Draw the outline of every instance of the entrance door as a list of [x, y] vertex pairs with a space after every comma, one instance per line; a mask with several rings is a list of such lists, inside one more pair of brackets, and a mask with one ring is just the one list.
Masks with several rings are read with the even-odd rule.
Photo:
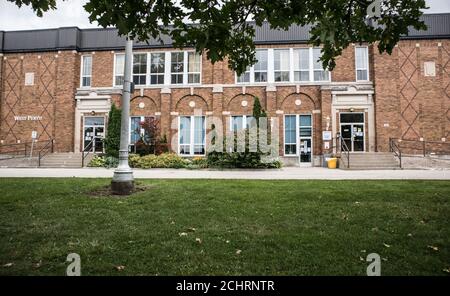
[[310, 166], [312, 163], [312, 115], [299, 115], [299, 128], [300, 160], [300, 164], [303, 165]]
[[352, 152], [361, 152], [365, 151], [365, 146], [364, 117], [364, 113], [341, 113], [340, 117], [341, 119], [341, 136], [348, 148]]
[[103, 141], [105, 134], [105, 122], [104, 117], [84, 117], [84, 141], [83, 150], [87, 149], [92, 152], [99, 153], [103, 153]]

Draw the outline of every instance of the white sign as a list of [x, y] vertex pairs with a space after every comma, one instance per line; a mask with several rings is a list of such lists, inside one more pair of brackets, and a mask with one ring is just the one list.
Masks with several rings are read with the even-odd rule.
[[32, 72], [28, 73], [25, 73], [25, 86], [33, 86], [34, 84], [34, 73]]
[[332, 139], [332, 132], [330, 131], [323, 131], [323, 141], [331, 141]]
[[32, 139], [37, 139], [37, 131], [32, 131]]
[[17, 121], [40, 121], [44, 118], [42, 116], [30, 115], [27, 115], [23, 116], [14, 116], [14, 120]]

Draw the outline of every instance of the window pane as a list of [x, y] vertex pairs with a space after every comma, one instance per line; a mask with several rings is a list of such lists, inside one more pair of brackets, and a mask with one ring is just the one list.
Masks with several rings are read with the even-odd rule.
[[184, 117], [180, 117], [180, 130], [179, 134], [180, 138], [180, 144], [190, 144], [191, 140], [190, 136], [191, 122], [191, 118], [188, 116], [182, 116]]
[[120, 86], [123, 85], [124, 80], [124, 76], [116, 76], [115, 79], [115, 84], [116, 86]]
[[276, 82], [289, 81], [289, 72], [285, 71], [287, 72], [279, 72], [279, 71], [274, 73], [275, 75], [275, 80]]
[[367, 55], [368, 57], [367, 48], [365, 47], [357, 47], [356, 50], [356, 65], [358, 69], [367, 69]]
[[147, 63], [147, 54], [135, 54], [133, 58], [133, 82], [137, 85], [145, 85], [146, 83]]
[[255, 56], [257, 60], [257, 62], [254, 66], [254, 70], [257, 71], [267, 71], [267, 67], [268, 51], [266, 50], [256, 50]]
[[246, 128], [249, 128], [257, 126], [256, 119], [252, 116], [247, 116], [246, 119]]
[[310, 76], [309, 71], [295, 71], [294, 73], [294, 77], [295, 81], [310, 81]]
[[140, 128], [141, 130], [140, 121], [140, 117], [131, 117], [131, 124], [130, 139], [130, 143], [133, 144], [134, 144], [139, 141], [140, 137]]
[[188, 74], [188, 83], [200, 83], [200, 74]]
[[239, 131], [243, 129], [243, 116], [232, 116], [231, 121], [232, 119], [231, 130], [234, 131]]
[[125, 55], [123, 54], [117, 54], [116, 56], [115, 73], [116, 76], [122, 76], [124, 75], [125, 61]]
[[255, 76], [254, 78], [255, 82], [266, 82], [267, 80], [267, 72], [255, 72]]
[[317, 70], [323, 70], [323, 66], [322, 61], [320, 61], [321, 56], [322, 56], [320, 48], [314, 48], [313, 51], [313, 61], [314, 69]]
[[196, 72], [200, 72], [200, 64], [201, 60], [200, 59], [200, 55], [194, 52], [189, 52], [188, 55], [188, 72], [191, 73]]
[[205, 124], [204, 126], [205, 121], [205, 117], [201, 116], [198, 116], [194, 117], [194, 144], [199, 145], [199, 144], [203, 145], [205, 142]]
[[340, 114], [340, 122], [343, 123], [364, 123], [364, 114], [362, 113], [342, 113], [344, 114]]
[[300, 126], [312, 126], [311, 121], [311, 116], [309, 115], [300, 115]]
[[152, 53], [151, 56], [151, 61], [150, 72], [153, 74], [164, 74], [165, 68], [165, 54], [163, 53]]
[[303, 48], [305, 49], [295, 49], [294, 52], [294, 69], [297, 70], [309, 70], [309, 49], [307, 48]]
[[88, 126], [100, 126], [104, 125], [104, 117], [85, 117], [85, 125]]
[[83, 77], [82, 80], [82, 86], [85, 87], [91, 86], [91, 78], [89, 77]]
[[83, 76], [91, 76], [92, 70], [92, 57], [90, 56], [83, 56]]
[[184, 52], [174, 52], [172, 53], [171, 54], [171, 73], [172, 71], [171, 82], [173, 84], [183, 84], [184, 61]]
[[368, 80], [367, 70], [357, 70], [357, 80]]
[[310, 128], [302, 128], [304, 127], [300, 128], [300, 137], [311, 137], [312, 135], [312, 129]]
[[285, 154], [296, 154], [296, 116], [294, 115], [287, 115], [289, 116], [285, 116], [285, 133], [284, 137], [285, 145]]

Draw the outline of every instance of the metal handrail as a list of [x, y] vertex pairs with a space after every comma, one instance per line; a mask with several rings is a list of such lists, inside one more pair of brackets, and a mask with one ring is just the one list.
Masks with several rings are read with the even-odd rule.
[[52, 154], [54, 151], [54, 140], [52, 139], [47, 142], [47, 143], [40, 151], [39, 149], [38, 158], [38, 165], [40, 168], [41, 164], [41, 159], [49, 153], [50, 150]]
[[[425, 157], [427, 154], [427, 144], [443, 145], [450, 145], [450, 143], [450, 142], [446, 142], [442, 141], [441, 142], [437, 141], [426, 141], [414, 140], [404, 139], [394, 138], [390, 138], [390, 141], [394, 142], [396, 141], [399, 143], [395, 145], [397, 145], [400, 149], [400, 143], [407, 143], [420, 144], [420, 148], [414, 147], [403, 147], [403, 148], [411, 150], [420, 151], [422, 151], [422, 155]], [[450, 146], [449, 147], [449, 149], [445, 149], [441, 151], [446, 153], [450, 152]]]
[[401, 169], [402, 167], [402, 152], [399, 146], [395, 143], [395, 139], [393, 138], [389, 138], [390, 153], [391, 152], [393, 152], [395, 156], [399, 159], [399, 165]]
[[343, 138], [344, 137], [340, 137], [341, 155], [343, 150], [347, 159], [347, 168], [350, 168], [350, 151], [348, 147]]
[[99, 137], [93, 137], [93, 138], [83, 150], [82, 153], [82, 167], [86, 166], [85, 165], [85, 160], [87, 157], [92, 151], [94, 147], [93, 147], [95, 140], [96, 140], [100, 139], [102, 143], [103, 149], [104, 149], [105, 144], [104, 146], [103, 138]]
[[[14, 154], [16, 157], [20, 153], [24, 155], [20, 157], [25, 157], [29, 156], [27, 154], [29, 150], [27, 149], [28, 145], [32, 145], [32, 142], [26, 142], [22, 143], [18, 143], [6, 144], [1, 144], [0, 147], [0, 155], [3, 154], [7, 155]], [[12, 151], [10, 150], [5, 151], [5, 148], [8, 147], [15, 147], [17, 146], [23, 146], [23, 149], [13, 149]], [[11, 157], [9, 158], [0, 158], [0, 160], [10, 159], [15, 157]]]

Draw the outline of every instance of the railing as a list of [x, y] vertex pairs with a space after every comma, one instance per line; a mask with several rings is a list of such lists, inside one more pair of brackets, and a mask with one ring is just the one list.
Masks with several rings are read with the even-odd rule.
[[102, 151], [104, 151], [105, 147], [105, 143], [103, 142], [104, 138], [98, 137], [94, 137], [85, 147], [82, 152], [82, 167], [84, 167], [86, 158], [88, 157], [90, 153], [93, 153], [96, 148], [94, 145], [99, 141], [102, 143]]
[[38, 155], [38, 165], [40, 168], [41, 164], [41, 159], [45, 156], [50, 152], [53, 153], [54, 151], [54, 140], [52, 139], [48, 141], [43, 148], [39, 150]]
[[[3, 157], [0, 157], [0, 160], [5, 160], [13, 158], [23, 158], [28, 157], [29, 150], [28, 147], [32, 145], [32, 142], [26, 142], [24, 143], [20, 143], [10, 144], [0, 145], [0, 155], [3, 155]], [[35, 144], [37, 143], [36, 141]]]
[[389, 138], [389, 142], [390, 152], [394, 153], [394, 157], [395, 155], [399, 160], [399, 167], [402, 168], [402, 152], [399, 146], [396, 142], [395, 144], [395, 139], [391, 138]]
[[345, 142], [345, 140], [341, 137], [339, 137], [340, 141], [340, 145], [341, 155], [342, 158], [342, 153], [343, 151], [345, 155], [347, 160], [347, 168], [350, 168], [350, 150]]
[[450, 142], [436, 141], [431, 141], [409, 140], [395, 138], [391, 138], [390, 141], [395, 142], [400, 149], [402, 150], [403, 154], [419, 154], [423, 156], [432, 155], [450, 155]]

